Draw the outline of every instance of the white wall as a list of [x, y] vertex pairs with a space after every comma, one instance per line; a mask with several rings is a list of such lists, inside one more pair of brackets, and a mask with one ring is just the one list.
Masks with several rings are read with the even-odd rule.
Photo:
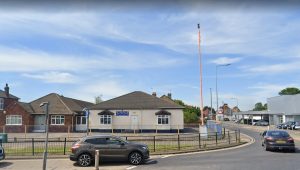
[[[164, 130], [171, 129], [183, 129], [184, 127], [183, 113], [182, 109], [173, 109], [165, 110], [171, 113], [169, 121], [169, 125], [158, 125], [157, 122], [157, 115], [156, 117], [155, 113], [161, 110], [156, 109], [158, 110], [122, 110], [125, 111], [129, 111], [129, 116], [116, 116], [116, 114], [112, 116], [112, 125], [100, 125], [100, 116], [97, 114], [101, 112], [104, 110], [90, 110], [90, 123], [89, 127], [92, 129], [111, 129], [109, 128], [118, 129], [166, 129]], [[132, 124], [132, 116], [137, 116], [138, 118], [138, 125], [134, 127]], [[110, 110], [111, 112], [116, 113], [116, 111], [122, 111], [120, 110]]]

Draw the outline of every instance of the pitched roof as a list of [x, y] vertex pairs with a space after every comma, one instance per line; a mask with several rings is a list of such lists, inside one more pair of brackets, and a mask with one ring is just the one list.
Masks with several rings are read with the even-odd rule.
[[30, 104], [30, 103], [19, 102], [19, 105], [25, 109], [28, 113], [33, 113], [34, 111]]
[[[5, 91], [1, 90], [0, 91], [0, 98], [7, 98]], [[19, 98], [13, 95], [9, 94], [9, 98], [19, 99]]]
[[100, 103], [89, 108], [92, 110], [96, 110], [115, 109], [183, 109], [184, 107], [179, 105], [175, 103], [169, 102], [149, 94], [140, 91], [136, 91], [131, 93], [106, 101]]
[[81, 112], [85, 107], [89, 107], [93, 105], [93, 103], [88, 102], [70, 98], [65, 97], [61, 95], [59, 95], [55, 93], [51, 93], [31, 102], [30, 103], [35, 113], [44, 113], [44, 109], [39, 105], [43, 102], [49, 102], [49, 113], [56, 114], [71, 114], [75, 112]]

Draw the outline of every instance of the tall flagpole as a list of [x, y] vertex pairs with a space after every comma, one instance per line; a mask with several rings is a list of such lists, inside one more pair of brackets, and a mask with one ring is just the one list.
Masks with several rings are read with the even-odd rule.
[[203, 106], [203, 92], [202, 88], [203, 90], [202, 84], [203, 86], [202, 79], [203, 76], [202, 71], [202, 61], [201, 48], [200, 44], [201, 44], [200, 27], [200, 24], [198, 24], [198, 42], [199, 56], [200, 72], [200, 103], [201, 119], [201, 123], [202, 127], [204, 125]]

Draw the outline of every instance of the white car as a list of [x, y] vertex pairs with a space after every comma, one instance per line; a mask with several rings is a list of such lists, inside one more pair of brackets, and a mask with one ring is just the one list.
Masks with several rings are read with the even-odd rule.
[[300, 122], [295, 122], [295, 124], [291, 125], [292, 129], [295, 130], [299, 130], [300, 128]]

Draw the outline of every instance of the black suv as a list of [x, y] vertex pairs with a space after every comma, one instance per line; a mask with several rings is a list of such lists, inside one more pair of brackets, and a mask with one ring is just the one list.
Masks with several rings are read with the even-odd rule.
[[0, 143], [0, 160], [4, 160], [5, 158], [5, 153], [4, 149], [1, 145]]
[[95, 150], [99, 150], [100, 159], [119, 160], [128, 160], [132, 164], [137, 165], [143, 163], [145, 159], [149, 159], [149, 150], [147, 145], [143, 144], [129, 142], [124, 140], [119, 137], [114, 136], [110, 135], [103, 135], [99, 136], [89, 136], [85, 137], [78, 141], [73, 144], [71, 151], [70, 160], [75, 161], [81, 166], [90, 166], [94, 162], [95, 158]]

